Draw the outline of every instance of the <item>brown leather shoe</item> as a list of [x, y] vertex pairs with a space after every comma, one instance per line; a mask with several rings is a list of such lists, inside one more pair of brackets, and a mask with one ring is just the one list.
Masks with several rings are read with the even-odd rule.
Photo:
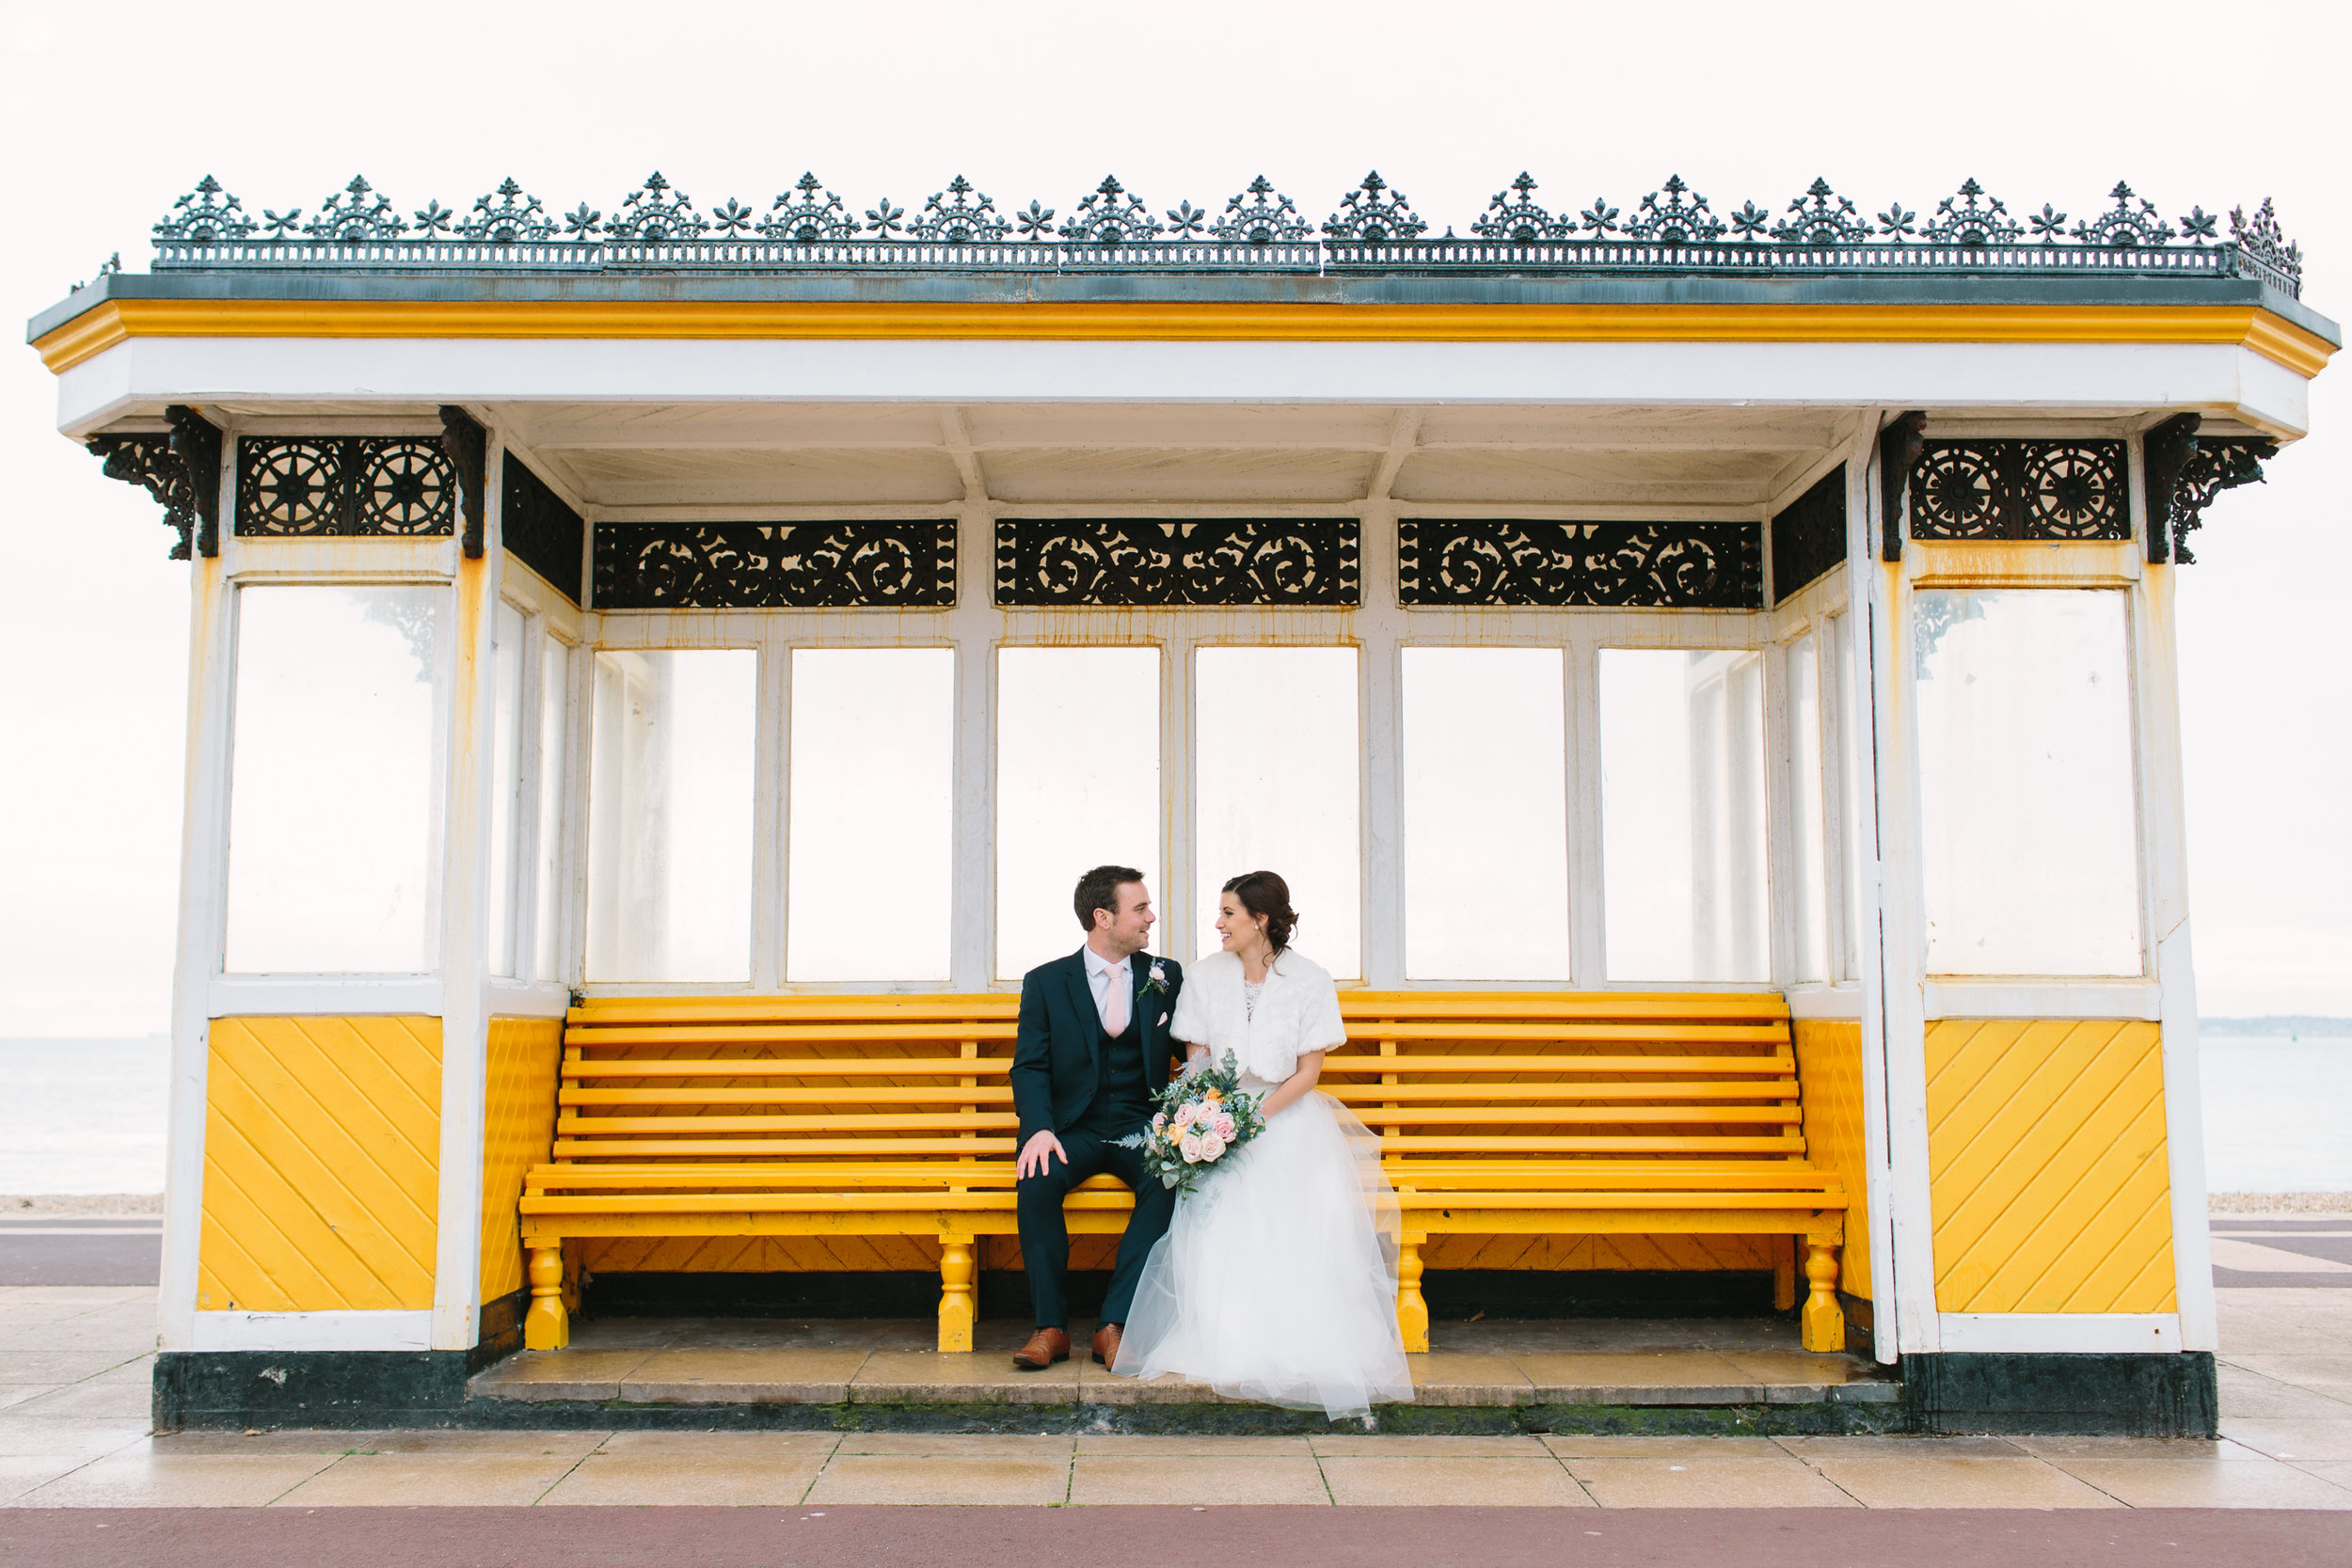
[[1067, 1331], [1061, 1328], [1039, 1327], [1025, 1344], [1012, 1355], [1012, 1363], [1017, 1370], [1042, 1370], [1069, 1358], [1071, 1341]]
[[1092, 1360], [1096, 1363], [1108, 1367], [1116, 1360], [1123, 1333], [1123, 1325], [1106, 1323], [1099, 1325], [1092, 1336], [1091, 1344]]

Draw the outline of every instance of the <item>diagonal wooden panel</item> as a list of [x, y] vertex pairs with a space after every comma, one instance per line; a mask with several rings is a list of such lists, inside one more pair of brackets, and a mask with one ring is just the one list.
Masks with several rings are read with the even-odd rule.
[[2159, 1026], [2139, 1021], [1947, 1022], [1930, 1024], [1926, 1043], [1931, 1191], [1939, 1310], [1972, 1312], [2163, 1312], [2176, 1309]]
[[1840, 1173], [1849, 1203], [1838, 1290], [1867, 1301], [1872, 1297], [1868, 1247], [1868, 1216], [1860, 1023], [1854, 1021], [1799, 1020], [1791, 1027], [1798, 1066], [1806, 1147], [1813, 1164]]
[[490, 1020], [487, 1032], [481, 1243], [481, 1300], [486, 1303], [523, 1289], [526, 1279], [519, 1238], [518, 1202], [528, 1168], [550, 1157], [564, 1025], [562, 1020], [500, 1017]]
[[420, 1309], [433, 1306], [437, 1193], [441, 1023], [437, 1018], [215, 1019], [211, 1029], [198, 1307], [201, 1310]]

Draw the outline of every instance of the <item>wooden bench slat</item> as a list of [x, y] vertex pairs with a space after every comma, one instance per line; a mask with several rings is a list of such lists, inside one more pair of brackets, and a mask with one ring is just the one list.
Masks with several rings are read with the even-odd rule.
[[795, 1075], [844, 1078], [896, 1076], [917, 1077], [939, 1075], [1003, 1076], [1010, 1068], [1009, 1056], [962, 1058], [951, 1056], [928, 1055], [905, 1058], [871, 1057], [828, 1059], [812, 1057], [755, 1057], [664, 1061], [657, 1059], [609, 1060], [584, 1059], [562, 1064], [566, 1079], [695, 1078], [748, 1078]]
[[1343, 1103], [1392, 1101], [1397, 1102], [1459, 1101], [1515, 1101], [1544, 1108], [1560, 1100], [1682, 1100], [1712, 1102], [1797, 1099], [1795, 1081], [1770, 1079], [1745, 1083], [1638, 1083], [1581, 1081], [1440, 1084], [1405, 1083], [1349, 1083], [1324, 1086]]
[[1786, 1052], [1750, 1056], [1539, 1055], [1445, 1055], [1400, 1052], [1392, 1057], [1337, 1052], [1326, 1055], [1326, 1074], [1391, 1073], [1396, 1072], [1521, 1074], [1572, 1071], [1580, 1073], [1635, 1072], [1664, 1076], [1754, 1073], [1793, 1074], [1794, 1056]]
[[1675, 1125], [1798, 1125], [1802, 1114], [1796, 1106], [1714, 1106], [1702, 1113], [1681, 1106], [1458, 1106], [1434, 1109], [1389, 1108], [1374, 1105], [1355, 1106], [1356, 1115], [1370, 1126], [1487, 1125], [1504, 1126], [1538, 1122], [1565, 1125], [1670, 1124]]
[[602, 1140], [593, 1136], [557, 1138], [553, 1151], [558, 1158], [601, 1158], [637, 1159], [658, 1156], [701, 1160], [734, 1155], [850, 1156], [866, 1155], [1012, 1155], [1017, 1140], [1008, 1137], [964, 1139], [909, 1137], [902, 1138], [708, 1139], [659, 1139]]
[[1786, 1043], [1789, 1034], [1788, 1023], [1698, 1023], [1628, 1022], [1572, 1022], [1532, 1021], [1424, 1020], [1389, 1021], [1355, 1020], [1344, 1022], [1350, 1041], [1555, 1040], [1565, 1042], [1633, 1040], [1651, 1043]]
[[763, 1104], [932, 1104], [951, 1102], [984, 1104], [1011, 1103], [1012, 1090], [1007, 1085], [970, 1086], [946, 1084], [922, 1086], [868, 1085], [848, 1088], [801, 1086], [634, 1088], [564, 1087], [558, 1094], [560, 1106], [675, 1104], [684, 1102], [734, 1105]]
[[655, 1044], [777, 1043], [956, 1043], [965, 1040], [1002, 1042], [1013, 1040], [1018, 1030], [1012, 1021], [890, 1022], [682, 1024], [573, 1025], [566, 1029], [565, 1043], [588, 1046]]
[[559, 1117], [557, 1135], [610, 1137], [634, 1133], [654, 1134], [700, 1132], [710, 1133], [877, 1132], [900, 1129], [916, 1132], [1016, 1129], [1020, 1122], [1014, 1113], [983, 1111], [976, 1113], [921, 1113], [681, 1117]]
[[1692, 992], [1464, 993], [1342, 990], [1339, 994], [1343, 1019], [1441, 1018], [1555, 1019], [1569, 1022], [1614, 1019], [1720, 1020], [1724, 1019], [1786, 1020], [1790, 1014], [1785, 998], [1777, 993]]

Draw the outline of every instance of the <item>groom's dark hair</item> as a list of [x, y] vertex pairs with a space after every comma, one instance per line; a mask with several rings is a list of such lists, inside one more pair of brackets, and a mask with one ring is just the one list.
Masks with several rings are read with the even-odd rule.
[[1120, 885], [1144, 882], [1144, 873], [1130, 866], [1107, 864], [1094, 867], [1084, 874], [1077, 883], [1073, 900], [1077, 920], [1089, 935], [1094, 929], [1093, 912], [1098, 910], [1109, 911], [1116, 917], [1118, 911], [1117, 890]]

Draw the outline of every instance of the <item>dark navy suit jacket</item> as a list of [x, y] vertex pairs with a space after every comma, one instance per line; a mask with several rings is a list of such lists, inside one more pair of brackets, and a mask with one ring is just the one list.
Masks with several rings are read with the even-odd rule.
[[[1082, 1118], [1099, 1088], [1101, 1026], [1082, 955], [1075, 952], [1032, 969], [1024, 976], [1013, 1060], [1009, 1074], [1023, 1146], [1038, 1131], [1062, 1131]], [[1173, 1046], [1166, 1030], [1184, 979], [1179, 963], [1139, 953], [1129, 960], [1136, 989], [1131, 1017], [1138, 1027], [1147, 1085], [1155, 1094], [1168, 1084]], [[1165, 975], [1160, 990], [1146, 990], [1155, 965]]]

